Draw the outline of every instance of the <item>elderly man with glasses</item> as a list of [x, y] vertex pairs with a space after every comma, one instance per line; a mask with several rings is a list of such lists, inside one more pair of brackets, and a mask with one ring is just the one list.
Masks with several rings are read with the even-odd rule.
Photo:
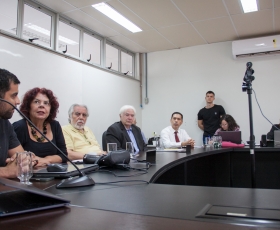
[[85, 154], [94, 154], [99, 155], [105, 153], [101, 148], [96, 139], [93, 133], [89, 128], [85, 126], [89, 114], [87, 106], [78, 104], [73, 104], [70, 108], [68, 112], [69, 117], [68, 119], [70, 124], [62, 127], [63, 134], [65, 139], [68, 155], [71, 160], [75, 160], [83, 158]]

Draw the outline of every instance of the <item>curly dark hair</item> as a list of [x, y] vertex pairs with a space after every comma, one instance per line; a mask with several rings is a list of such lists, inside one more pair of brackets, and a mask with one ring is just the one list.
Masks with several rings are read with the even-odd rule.
[[[229, 114], [226, 114], [222, 115], [222, 116], [220, 120], [220, 124], [224, 119], [228, 124], [228, 131], [233, 131], [237, 128], [239, 128], [239, 126], [236, 122], [234, 118], [230, 115]], [[222, 126], [221, 129], [223, 130]]]
[[30, 118], [30, 107], [31, 103], [34, 99], [38, 93], [40, 93], [48, 97], [49, 101], [51, 107], [49, 116], [47, 117], [46, 122], [50, 122], [54, 120], [55, 119], [58, 112], [59, 104], [56, 97], [54, 95], [52, 91], [45, 88], [40, 88], [36, 87], [26, 92], [23, 98], [22, 102], [20, 106], [20, 111], [29, 118]]

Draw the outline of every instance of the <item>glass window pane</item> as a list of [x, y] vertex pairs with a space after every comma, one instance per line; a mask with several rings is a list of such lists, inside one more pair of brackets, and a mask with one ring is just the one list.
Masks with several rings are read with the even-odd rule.
[[66, 44], [67, 46], [67, 50], [66, 54], [68, 54], [79, 57], [80, 55], [79, 48], [79, 44], [80, 30], [68, 25], [65, 23], [61, 21], [59, 21], [59, 27], [58, 32], [59, 36], [58, 39], [58, 43], [59, 51], [65, 51], [66, 49]]
[[33, 43], [39, 44], [43, 46], [50, 47], [51, 45], [50, 33], [51, 29], [52, 17], [30, 6], [25, 4], [24, 7], [24, 15], [23, 30], [22, 35], [24, 39], [31, 39], [37, 38], [39, 39], [33, 40]]
[[106, 67], [110, 67], [111, 65], [111, 69], [118, 71], [118, 65], [119, 61], [118, 60], [118, 49], [115, 48], [107, 44], [106, 45]]
[[91, 56], [91, 60], [88, 62], [91, 63], [92, 63], [100, 65], [100, 47], [101, 43], [100, 40], [97, 39], [92, 36], [88, 35], [89, 34], [84, 33], [83, 54], [83, 58], [86, 62], [89, 58], [90, 59], [90, 55]]
[[121, 71], [124, 73], [128, 73], [125, 75], [129, 75], [132, 76], [133, 72], [132, 73], [133, 64], [132, 60], [133, 60], [132, 56], [124, 52], [121, 52]]
[[17, 24], [17, 6], [18, 0], [1, 0], [0, 3], [0, 29], [8, 32], [14, 34], [16, 34]]

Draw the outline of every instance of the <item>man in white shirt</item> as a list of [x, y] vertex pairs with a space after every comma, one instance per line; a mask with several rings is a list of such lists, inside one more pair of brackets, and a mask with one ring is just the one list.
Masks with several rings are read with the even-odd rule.
[[165, 148], [179, 148], [188, 145], [192, 145], [190, 146], [194, 147], [195, 142], [187, 133], [184, 129], [180, 129], [181, 124], [182, 126], [183, 120], [183, 116], [182, 114], [178, 112], [174, 112], [171, 117], [170, 123], [172, 124], [161, 131], [161, 136], [162, 144], [163, 142]]

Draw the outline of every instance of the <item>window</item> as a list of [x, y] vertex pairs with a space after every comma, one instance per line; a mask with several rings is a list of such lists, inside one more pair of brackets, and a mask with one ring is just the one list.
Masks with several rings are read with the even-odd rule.
[[83, 50], [83, 60], [87, 61], [90, 63], [96, 64], [100, 65], [101, 54], [100, 50], [101, 48], [101, 44], [100, 40], [86, 33], [84, 33]]
[[51, 41], [52, 17], [49, 15], [28, 5], [24, 4], [24, 13], [23, 26], [22, 37], [27, 40], [34, 42], [34, 43], [42, 45], [42, 46], [51, 47]]
[[80, 30], [77, 29], [72, 26], [71, 25], [73, 23], [69, 23], [70, 25], [69, 25], [61, 21], [59, 21], [58, 36], [58, 50], [64, 52], [62, 51], [67, 51], [64, 53], [69, 54], [78, 57], [80, 56], [79, 44], [80, 36]]
[[0, 29], [3, 30], [4, 30], [12, 34], [16, 34], [17, 28], [17, 6], [18, 0], [1, 0], [0, 3]]
[[108, 44], [106, 44], [106, 67], [111, 67], [110, 69], [114, 70], [119, 71], [118, 64], [119, 66], [118, 54], [119, 50], [116, 48]]
[[132, 76], [133, 72], [133, 57], [129, 54], [125, 52], [121, 51], [121, 72], [125, 74], [126, 75]]

